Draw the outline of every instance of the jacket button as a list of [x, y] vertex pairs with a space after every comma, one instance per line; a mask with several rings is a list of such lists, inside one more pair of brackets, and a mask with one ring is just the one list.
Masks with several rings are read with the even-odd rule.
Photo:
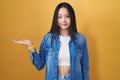
[[55, 52], [58, 53], [58, 52], [59, 51]]
[[54, 49], [51, 48], [50, 50], [52, 51]]
[[55, 71], [57, 71], [56, 68]]
[[57, 61], [54, 62], [57, 63]]

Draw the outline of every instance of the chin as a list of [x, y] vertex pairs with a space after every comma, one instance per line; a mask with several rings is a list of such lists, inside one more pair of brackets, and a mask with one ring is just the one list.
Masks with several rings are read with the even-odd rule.
[[68, 29], [70, 27], [66, 26], [62, 26], [61, 29]]
[[61, 30], [68, 30], [68, 28], [61, 28]]

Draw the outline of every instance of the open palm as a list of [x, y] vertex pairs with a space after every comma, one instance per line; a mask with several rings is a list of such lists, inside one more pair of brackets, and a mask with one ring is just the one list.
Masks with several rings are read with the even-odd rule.
[[19, 44], [25, 45], [25, 46], [29, 47], [33, 44], [32, 43], [31, 41], [26, 39], [21, 39], [23, 40], [12, 40], [14, 43]]

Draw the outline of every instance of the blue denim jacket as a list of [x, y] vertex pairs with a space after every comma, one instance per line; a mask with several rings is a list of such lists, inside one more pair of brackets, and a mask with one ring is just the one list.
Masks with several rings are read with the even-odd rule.
[[[57, 80], [57, 69], [58, 63], [57, 65], [58, 61], [58, 55], [60, 47], [60, 44], [59, 35], [55, 33], [53, 36], [51, 33], [49, 33], [45, 35], [42, 41], [40, 48], [39, 53], [35, 52], [31, 52], [31, 56], [30, 59], [33, 64], [34, 66], [35, 64], [35, 67], [39, 70], [43, 69], [46, 64], [46, 73], [45, 80]], [[88, 72], [89, 66], [88, 53], [86, 40], [84, 36], [78, 33], [75, 33], [74, 36], [76, 39], [74, 41], [70, 40], [69, 44], [70, 56], [70, 72], [71, 80], [89, 80], [89, 76]]]

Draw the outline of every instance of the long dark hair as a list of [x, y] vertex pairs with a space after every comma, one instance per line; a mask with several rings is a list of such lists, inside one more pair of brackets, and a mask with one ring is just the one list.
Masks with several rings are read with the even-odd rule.
[[63, 7], [67, 9], [69, 13], [71, 21], [71, 25], [69, 27], [69, 33], [72, 39], [74, 39], [73, 33], [76, 32], [77, 32], [76, 25], [75, 13], [71, 5], [66, 2], [63, 2], [59, 4], [58, 5], [55, 10], [52, 23], [51, 30], [50, 29], [49, 33], [53, 33], [51, 34], [58, 32], [56, 33], [60, 33], [60, 30], [58, 24], [58, 11], [61, 10], [59, 9]]

